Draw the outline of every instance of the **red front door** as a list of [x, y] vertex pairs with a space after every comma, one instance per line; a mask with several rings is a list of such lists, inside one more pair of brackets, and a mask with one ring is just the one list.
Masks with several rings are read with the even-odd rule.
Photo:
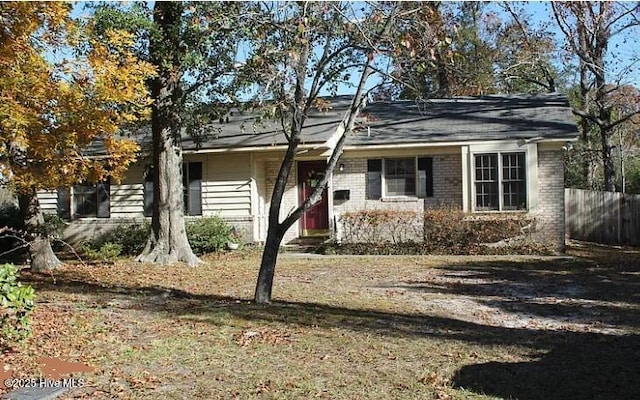
[[[328, 210], [327, 189], [322, 191], [322, 198], [303, 214], [301, 220], [301, 232], [302, 236], [324, 235], [328, 234]], [[298, 162], [298, 180], [299, 204], [302, 204], [306, 198], [310, 196], [316, 186], [324, 176], [324, 172], [326, 167], [326, 163], [322, 161], [310, 161], [308, 162]]]

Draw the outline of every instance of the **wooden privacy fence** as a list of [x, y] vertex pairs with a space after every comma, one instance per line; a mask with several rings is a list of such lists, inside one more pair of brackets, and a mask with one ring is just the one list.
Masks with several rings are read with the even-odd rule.
[[565, 189], [565, 214], [566, 232], [570, 238], [600, 243], [626, 245], [640, 246], [640, 195], [635, 195], [612, 192], [593, 191], [577, 189]]

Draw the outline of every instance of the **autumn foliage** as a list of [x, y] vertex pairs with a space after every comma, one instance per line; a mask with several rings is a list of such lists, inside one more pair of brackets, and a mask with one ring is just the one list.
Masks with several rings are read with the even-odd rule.
[[[137, 59], [133, 53], [133, 36], [124, 32], [109, 31], [98, 36], [90, 21], [75, 21], [70, 18], [70, 7], [68, 3], [46, 2], [2, 2], [0, 6], [0, 69], [0, 174], [18, 189], [51, 189], [76, 183], [84, 180], [95, 181], [109, 175], [118, 180], [134, 159], [139, 147], [133, 140], [118, 137], [122, 125], [142, 118], [149, 103], [145, 82], [155, 72], [150, 65]], [[88, 157], [87, 149], [98, 144], [103, 157]]]

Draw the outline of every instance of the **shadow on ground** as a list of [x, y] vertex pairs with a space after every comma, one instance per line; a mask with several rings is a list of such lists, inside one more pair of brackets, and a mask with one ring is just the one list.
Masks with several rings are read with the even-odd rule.
[[[257, 306], [246, 299], [208, 295], [198, 295], [162, 286], [140, 287], [106, 286], [71, 275], [57, 274], [55, 285], [50, 277], [26, 274], [26, 280], [39, 289], [86, 295], [97, 307], [112, 307], [114, 298], [120, 308], [145, 310], [218, 326], [223, 324], [227, 316], [266, 323], [275, 322], [296, 326], [348, 329], [383, 335], [402, 336], [410, 338], [429, 337], [491, 345], [518, 345], [530, 348], [534, 361], [517, 363], [493, 362], [466, 365], [458, 369], [452, 379], [453, 387], [498, 397], [529, 400], [540, 399], [621, 399], [637, 398], [640, 388], [640, 337], [637, 333], [638, 324], [639, 264], [623, 256], [616, 259], [605, 257], [601, 259], [555, 262], [538, 261], [514, 262], [472, 262], [464, 265], [442, 266], [446, 273], [469, 276], [474, 274], [493, 283], [477, 284], [434, 285], [428, 281], [397, 283], [413, 290], [434, 291], [455, 294], [477, 294], [498, 293], [489, 301], [507, 308], [521, 302], [529, 311], [544, 315], [554, 305], [538, 304], [536, 299], [547, 294], [567, 298], [596, 302], [600, 312], [618, 314], [618, 324], [632, 329], [625, 335], [612, 335], [600, 333], [534, 329], [518, 329], [490, 326], [425, 314], [393, 313], [376, 310], [352, 309], [315, 303], [276, 302], [269, 306]], [[525, 295], [532, 282], [539, 283], [537, 292]]]
[[525, 400], [602, 399], [628, 399], [637, 398], [640, 388], [640, 370], [637, 357], [640, 347], [640, 337], [636, 336], [608, 337], [600, 335], [586, 335], [582, 336], [564, 337], [552, 346], [550, 351], [536, 361], [517, 363], [493, 362], [463, 366], [457, 371], [452, 380], [454, 387], [502, 398]]

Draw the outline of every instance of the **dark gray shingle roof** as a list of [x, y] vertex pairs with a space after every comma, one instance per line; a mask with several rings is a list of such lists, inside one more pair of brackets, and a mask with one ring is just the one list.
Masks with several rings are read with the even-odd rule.
[[545, 139], [574, 139], [578, 132], [575, 121], [565, 96], [554, 94], [548, 95], [522, 95], [469, 97], [449, 99], [435, 99], [421, 104], [410, 101], [403, 101], [388, 103], [375, 103], [365, 109], [365, 113], [372, 116], [373, 121], [369, 122], [369, 129], [362, 129], [351, 136], [348, 143], [352, 145], [431, 142], [453, 142], [540, 138]]
[[[356, 130], [349, 135], [346, 145], [351, 146], [366, 145], [419, 144], [516, 139], [561, 139], [572, 140], [578, 135], [577, 128], [566, 96], [558, 94], [538, 95], [498, 95], [444, 99], [432, 99], [425, 102], [418, 102], [409, 100], [389, 102], [373, 102], [368, 104], [359, 118]], [[256, 114], [235, 111], [222, 123], [212, 123], [206, 127], [207, 137], [197, 145], [186, 133], [183, 138], [183, 146], [185, 150], [275, 146], [286, 144], [286, 140], [278, 121], [267, 121], [255, 125]], [[331, 104], [331, 109], [325, 112], [313, 111], [308, 117], [303, 130], [302, 143], [321, 145], [332, 136], [350, 103], [350, 97], [343, 96], [326, 100]], [[148, 128], [136, 135], [144, 148], [150, 143], [150, 132]]]

